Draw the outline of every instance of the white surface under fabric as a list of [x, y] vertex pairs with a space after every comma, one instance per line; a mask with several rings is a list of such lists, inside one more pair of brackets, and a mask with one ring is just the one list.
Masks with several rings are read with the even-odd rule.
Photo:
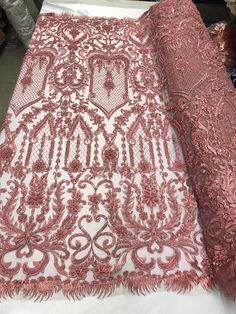
[[65, 3], [58, 1], [53, 0], [44, 1], [41, 13], [47, 13], [52, 12], [56, 13], [67, 12], [77, 15], [90, 16], [111, 17], [123, 18], [127, 17], [138, 18], [150, 7], [150, 3], [142, 6], [138, 7], [137, 1], [131, 1], [129, 7], [118, 7], [119, 3], [124, 4], [124, 1], [117, 2], [115, 7], [113, 1], [87, 1], [90, 3], [85, 5], [85, 1], [76, 1], [69, 3]]
[[138, 296], [130, 295], [110, 297], [101, 300], [92, 297], [88, 297], [82, 300], [78, 301], [58, 300], [38, 302], [28, 301], [7, 301], [0, 304], [0, 313], [3, 314], [81, 314], [93, 314], [97, 313], [104, 314], [236, 314], [236, 304], [228, 302], [222, 298], [219, 294], [215, 293], [206, 294], [195, 296], [182, 295], [171, 292], [159, 292], [157, 293], [153, 293], [146, 296]]
[[[64, 299], [54, 299], [41, 302], [36, 302], [25, 300], [14, 299], [4, 301], [0, 303], [0, 314], [89, 314], [97, 313], [106, 314], [127, 314], [131, 313], [140, 314], [230, 314], [236, 314], [236, 303], [225, 298], [220, 292], [216, 291], [209, 292], [201, 291], [196, 295], [188, 294], [179, 294], [174, 292], [160, 291], [155, 293], [151, 293], [145, 296], [139, 296], [126, 293], [100, 299], [93, 297], [87, 297], [81, 300], [71, 301]], [[148, 8], [152, 4], [135, 1], [111, 1], [113, 0], [93, 1], [60, 1], [53, 0], [44, 2], [41, 12], [44, 13], [53, 12], [58, 13], [67, 12], [78, 15], [93, 16], [116, 17], [120, 18], [129, 17], [136, 18], [142, 15]]]

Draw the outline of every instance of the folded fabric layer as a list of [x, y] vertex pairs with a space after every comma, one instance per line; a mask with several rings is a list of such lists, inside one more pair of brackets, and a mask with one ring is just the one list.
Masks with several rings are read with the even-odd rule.
[[155, 43], [156, 57], [164, 71], [168, 82], [168, 89], [172, 102], [169, 109], [172, 115], [172, 121], [178, 131], [191, 180], [199, 205], [200, 217], [205, 237], [206, 248], [217, 280], [227, 293], [236, 298], [236, 94], [231, 82], [228, 78], [217, 49], [212, 42], [196, 8], [191, 0], [163, 0], [159, 5], [151, 8], [150, 13], [153, 23], [153, 32]]

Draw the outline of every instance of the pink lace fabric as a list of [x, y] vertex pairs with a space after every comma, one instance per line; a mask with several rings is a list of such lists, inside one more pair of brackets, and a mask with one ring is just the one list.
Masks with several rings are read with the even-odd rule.
[[[233, 176], [231, 171], [233, 151], [233, 109], [232, 105], [233, 93], [216, 58], [216, 54], [197, 13], [190, 1], [180, 1], [173, 7], [173, 1], [164, 0], [155, 5], [139, 19], [94, 18], [65, 15], [46, 14], [39, 17], [30, 47], [26, 55], [0, 138], [0, 297], [11, 297], [18, 294], [42, 300], [60, 291], [67, 297], [78, 298], [88, 295], [107, 296], [122, 285], [134, 293], [144, 293], [161, 288], [186, 292], [197, 286], [207, 290], [214, 285], [213, 268], [218, 279], [232, 276], [230, 267], [224, 268], [233, 258], [233, 224], [225, 214], [230, 213], [233, 220]], [[205, 246], [199, 224], [197, 205], [190, 180], [194, 182], [194, 188], [199, 201], [201, 218], [206, 240]], [[176, 132], [172, 127], [172, 119], [181, 138], [189, 172], [189, 178]], [[169, 94], [176, 102], [170, 107]], [[174, 120], [168, 111], [175, 108]], [[225, 118], [231, 127], [225, 129]]]
[[153, 39], [155, 43], [157, 60], [162, 66], [168, 82], [168, 89], [172, 102], [169, 107], [172, 117], [172, 123], [178, 132], [181, 142], [190, 177], [199, 206], [201, 224], [203, 229], [207, 252], [214, 272], [215, 279], [229, 295], [236, 299], [236, 193], [236, 156], [235, 152], [236, 138], [236, 94], [232, 84], [228, 78], [217, 49], [210, 39], [207, 31], [196, 8], [190, 0], [183, 0], [177, 1], [163, 0], [158, 7], [152, 7], [149, 13], [153, 22]]

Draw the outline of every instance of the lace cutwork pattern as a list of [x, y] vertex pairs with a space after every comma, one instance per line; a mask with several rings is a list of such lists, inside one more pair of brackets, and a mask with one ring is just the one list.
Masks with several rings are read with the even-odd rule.
[[[212, 276], [202, 239], [202, 234], [197, 218], [197, 205], [189, 183], [184, 160], [177, 136], [170, 123], [166, 109], [169, 102], [164, 71], [155, 61], [152, 30], [152, 15], [159, 9], [157, 5], [139, 20], [78, 17], [49, 14], [40, 16], [34, 33], [0, 137], [0, 172], [1, 176], [0, 227], [0, 296], [7, 297], [20, 292], [29, 297], [45, 298], [61, 290], [65, 296], [81, 297], [87, 294], [107, 295], [122, 284], [135, 293], [146, 292], [162, 287], [185, 292], [198, 284], [208, 289], [212, 284]], [[181, 81], [179, 88], [183, 90], [195, 87], [195, 78], [201, 80], [205, 77], [196, 72], [196, 77]], [[195, 130], [202, 136], [207, 132], [200, 128]], [[187, 50], [189, 58], [193, 54], [191, 45]], [[206, 67], [200, 63], [203, 72]], [[170, 66], [167, 59], [166, 70]], [[201, 140], [198, 145], [206, 144]]]

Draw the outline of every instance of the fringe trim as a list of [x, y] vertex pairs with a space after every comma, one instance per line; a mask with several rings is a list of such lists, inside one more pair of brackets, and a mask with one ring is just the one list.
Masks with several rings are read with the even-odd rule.
[[179, 293], [185, 293], [191, 291], [195, 286], [200, 286], [205, 290], [210, 290], [216, 288], [213, 277], [204, 276], [200, 277], [192, 272], [184, 272], [184, 274], [177, 275], [175, 274], [163, 277], [155, 275], [145, 275], [137, 273], [126, 273], [122, 276], [118, 276], [113, 279], [109, 279], [105, 281], [82, 282], [77, 280], [72, 281], [68, 280], [63, 281], [57, 278], [50, 277], [45, 279], [22, 281], [8, 281], [0, 280], [0, 299], [7, 299], [12, 298], [16, 295], [22, 294], [25, 298], [40, 301], [47, 300], [56, 293], [61, 292], [68, 299], [79, 300], [87, 296], [95, 296], [99, 298], [109, 297], [120, 286], [126, 287], [131, 293], [139, 295], [145, 295], [152, 292], [156, 292], [163, 288], [169, 291], [176, 291]]

